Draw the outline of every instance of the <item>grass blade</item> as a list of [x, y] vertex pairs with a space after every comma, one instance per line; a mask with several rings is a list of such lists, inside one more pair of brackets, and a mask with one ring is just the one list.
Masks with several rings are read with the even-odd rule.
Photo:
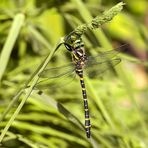
[[17, 14], [14, 18], [14, 20], [11, 28], [6, 41], [3, 47], [0, 57], [0, 64], [1, 62], [0, 71], [0, 80], [1, 80], [7, 66], [11, 52], [12, 52], [14, 45], [18, 36], [22, 26], [24, 22], [25, 17], [24, 14]]

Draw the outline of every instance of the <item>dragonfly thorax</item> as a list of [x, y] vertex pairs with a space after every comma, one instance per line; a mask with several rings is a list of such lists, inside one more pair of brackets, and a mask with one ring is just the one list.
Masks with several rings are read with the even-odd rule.
[[79, 39], [75, 41], [74, 40], [72, 51], [72, 58], [75, 65], [77, 69], [83, 69], [84, 65], [85, 66], [87, 59], [86, 53], [85, 52], [84, 43], [83, 43], [81, 38]]
[[76, 67], [81, 68], [83, 68], [84, 67], [87, 60], [87, 57], [84, 51], [84, 49], [83, 51], [81, 47], [80, 49], [76, 49], [73, 51], [72, 52], [72, 57], [74, 64], [75, 62]]

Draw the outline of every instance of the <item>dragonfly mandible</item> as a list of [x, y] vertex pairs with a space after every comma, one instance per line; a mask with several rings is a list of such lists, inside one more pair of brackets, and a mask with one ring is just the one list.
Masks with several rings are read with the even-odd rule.
[[66, 42], [64, 44], [67, 50], [71, 52], [72, 58], [72, 63], [62, 66], [58, 67], [50, 68], [45, 69], [44, 71], [39, 74], [39, 77], [44, 78], [50, 79], [57, 78], [74, 73], [79, 76], [82, 92], [83, 99], [84, 103], [85, 121], [85, 129], [87, 138], [90, 138], [91, 136], [91, 125], [89, 111], [87, 96], [86, 87], [85, 89], [85, 84], [83, 76], [84, 76], [84, 71], [90, 71], [98, 66], [97, 73], [98, 74], [99, 74], [105, 71], [111, 67], [109, 66], [114, 66], [120, 63], [121, 59], [119, 58], [113, 58], [119, 53], [119, 49], [112, 50], [102, 53], [99, 54], [95, 56], [87, 56], [85, 51], [84, 44], [81, 37], [80, 39], [76, 39], [72, 44], [70, 44]]

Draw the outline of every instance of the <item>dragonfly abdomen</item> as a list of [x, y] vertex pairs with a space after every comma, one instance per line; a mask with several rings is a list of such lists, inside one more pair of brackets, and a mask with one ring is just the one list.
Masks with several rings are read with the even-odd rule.
[[80, 81], [82, 92], [84, 104], [85, 119], [85, 129], [87, 138], [90, 138], [90, 134], [91, 134], [90, 130], [91, 126], [89, 114], [89, 110], [88, 105], [87, 95], [86, 91], [85, 84], [83, 76], [83, 70], [81, 69], [77, 69], [76, 72], [80, 79]]

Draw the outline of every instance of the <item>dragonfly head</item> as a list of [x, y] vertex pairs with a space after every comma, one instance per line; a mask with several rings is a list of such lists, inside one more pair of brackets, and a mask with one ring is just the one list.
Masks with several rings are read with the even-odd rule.
[[67, 50], [71, 52], [73, 49], [73, 47], [67, 43], [64, 43], [65, 46]]

